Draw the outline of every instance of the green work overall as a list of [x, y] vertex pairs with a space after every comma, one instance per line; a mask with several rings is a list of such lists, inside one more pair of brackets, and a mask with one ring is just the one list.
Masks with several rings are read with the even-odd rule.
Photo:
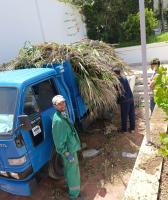
[[[57, 111], [54, 115], [52, 123], [52, 130], [53, 138], [57, 153], [58, 153], [62, 156], [64, 164], [64, 175], [68, 185], [70, 198], [73, 199], [77, 198], [80, 192], [80, 175], [78, 159], [77, 155], [77, 151], [80, 150], [80, 141], [77, 133], [74, 127], [69, 121], [68, 119], [64, 117], [61, 113]], [[72, 154], [74, 158], [74, 162], [69, 162], [64, 154], [66, 152], [68, 152]]]

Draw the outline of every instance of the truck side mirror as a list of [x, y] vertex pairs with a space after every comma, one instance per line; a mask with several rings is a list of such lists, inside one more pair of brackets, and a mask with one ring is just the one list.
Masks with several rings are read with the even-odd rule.
[[20, 122], [20, 127], [27, 131], [33, 130], [32, 129], [31, 122], [28, 117], [28, 115], [21, 115], [19, 116], [18, 117], [18, 118]]

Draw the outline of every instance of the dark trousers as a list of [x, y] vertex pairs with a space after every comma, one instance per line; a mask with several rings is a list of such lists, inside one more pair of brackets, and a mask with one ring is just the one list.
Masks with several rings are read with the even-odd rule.
[[130, 102], [124, 102], [120, 104], [121, 110], [121, 129], [123, 132], [127, 132], [127, 123], [129, 117], [130, 126], [130, 130], [135, 130], [135, 115], [134, 102], [132, 101]]
[[151, 114], [153, 111], [155, 106], [154, 97], [152, 96], [150, 96], [150, 106]]

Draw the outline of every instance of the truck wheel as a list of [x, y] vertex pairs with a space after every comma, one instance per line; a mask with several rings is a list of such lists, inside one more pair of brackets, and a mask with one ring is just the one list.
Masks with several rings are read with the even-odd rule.
[[48, 170], [49, 174], [50, 177], [57, 180], [62, 178], [63, 176], [63, 162], [62, 158], [59, 154], [55, 153], [54, 152], [54, 156], [53, 154], [51, 161], [50, 159], [49, 164]]

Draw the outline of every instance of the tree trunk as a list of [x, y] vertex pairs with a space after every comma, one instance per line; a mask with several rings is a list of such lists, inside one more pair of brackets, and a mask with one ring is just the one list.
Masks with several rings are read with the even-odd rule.
[[163, 0], [159, 0], [159, 10], [161, 25], [161, 29], [163, 33], [165, 30], [164, 23], [164, 19], [163, 6]]

